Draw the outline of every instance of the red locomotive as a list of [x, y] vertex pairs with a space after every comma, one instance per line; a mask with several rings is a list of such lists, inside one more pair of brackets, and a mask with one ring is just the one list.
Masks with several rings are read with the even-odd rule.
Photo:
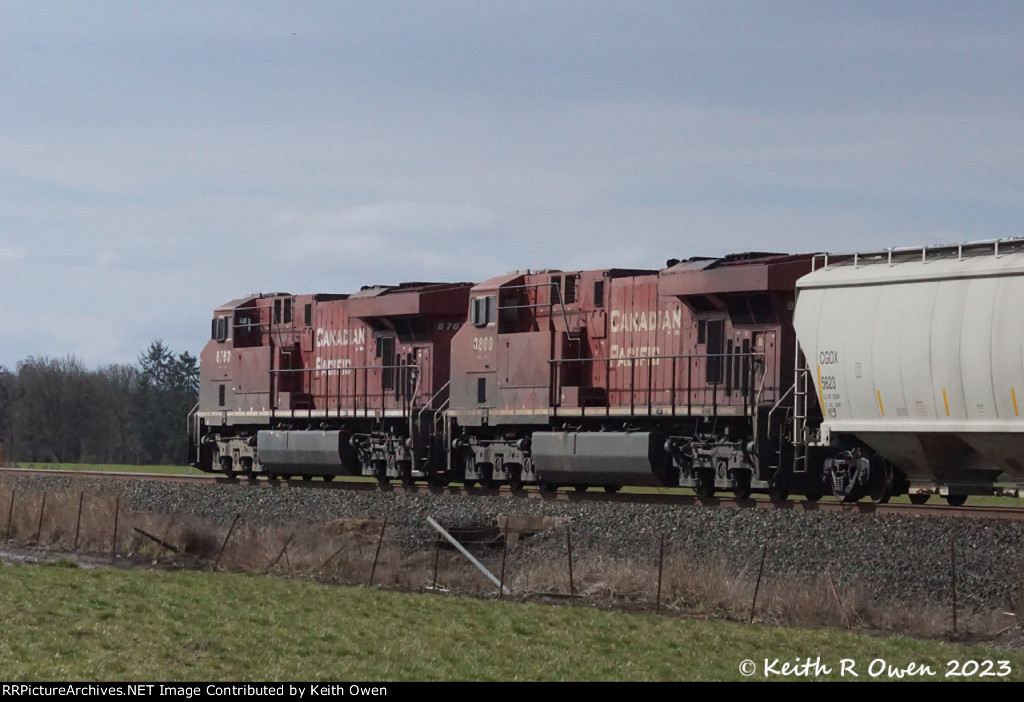
[[426, 478], [428, 467], [438, 461], [432, 442], [437, 408], [447, 397], [450, 340], [464, 321], [470, 284], [409, 284], [392, 287], [368, 287], [353, 295], [292, 295], [281, 293], [255, 295], [228, 303], [215, 310], [210, 340], [201, 354], [200, 400], [189, 420], [191, 463], [202, 470], [251, 476], [262, 472], [271, 478], [294, 476], [376, 475], [380, 480]]
[[469, 482], [539, 483], [542, 488], [602, 486], [611, 491], [624, 484], [692, 486], [703, 497], [725, 488], [745, 497], [755, 489], [781, 496], [793, 486], [814, 492], [821, 481], [804, 486], [786, 472], [793, 455], [783, 427], [790, 418], [784, 391], [791, 383], [795, 345], [791, 324], [796, 278], [810, 270], [810, 256], [747, 254], [718, 259], [673, 260], [662, 272], [618, 269], [578, 272], [521, 272], [486, 281], [473, 287], [469, 321], [453, 339], [449, 476]]
[[393, 478], [486, 485], [537, 483], [543, 488], [600, 486], [612, 491], [623, 485], [688, 485], [705, 497], [725, 488], [743, 496], [765, 490], [778, 497], [792, 489], [814, 494], [823, 484], [792, 475], [793, 448], [785, 427], [792, 418], [790, 387], [796, 350], [791, 324], [796, 279], [811, 269], [811, 256], [744, 254], [718, 259], [671, 261], [665, 270], [531, 271], [513, 273], [476, 284], [418, 284], [366, 289], [354, 295], [259, 295], [235, 301], [216, 309], [212, 337], [201, 356], [201, 399], [190, 421], [194, 465], [204, 470], [282, 476], [374, 475], [383, 483]]

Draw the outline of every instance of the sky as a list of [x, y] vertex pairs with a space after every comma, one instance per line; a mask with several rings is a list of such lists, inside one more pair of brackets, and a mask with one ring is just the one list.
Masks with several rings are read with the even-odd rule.
[[12, 369], [25, 357], [75, 355], [89, 367], [134, 362], [153, 339], [197, 355], [208, 338], [212, 309], [252, 292], [354, 292], [364, 285], [418, 280], [475, 281], [523, 268], [661, 268], [667, 259], [748, 251], [841, 252], [1018, 236], [1024, 210], [1024, 2], [688, 0], [472, 1], [354, 2], [7, 0], [0, 4], [0, 289], [8, 292], [0, 322], [0, 364]]

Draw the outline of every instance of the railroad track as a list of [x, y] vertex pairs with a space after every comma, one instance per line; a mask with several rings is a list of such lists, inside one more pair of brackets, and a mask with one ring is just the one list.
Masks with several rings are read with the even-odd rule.
[[848, 503], [829, 501], [746, 499], [727, 497], [700, 498], [694, 495], [659, 493], [608, 493], [591, 490], [583, 492], [572, 490], [559, 490], [555, 492], [542, 492], [536, 489], [512, 490], [508, 488], [467, 488], [463, 486], [431, 486], [423, 484], [407, 485], [380, 485], [375, 482], [303, 480], [270, 480], [255, 478], [235, 478], [206, 474], [179, 474], [35, 469], [8, 467], [0, 469], [0, 475], [53, 476], [82, 477], [102, 479], [122, 479], [245, 485], [260, 489], [326, 489], [384, 493], [391, 492], [440, 495], [485, 496], [567, 502], [595, 502], [717, 507], [739, 509], [782, 510], [810, 512], [827, 511], [863, 514], [912, 514], [935, 516], [1024, 520], [1024, 507], [925, 505], [862, 502]]

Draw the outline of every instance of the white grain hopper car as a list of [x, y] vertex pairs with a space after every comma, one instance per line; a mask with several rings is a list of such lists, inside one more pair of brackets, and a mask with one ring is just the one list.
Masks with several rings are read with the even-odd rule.
[[861, 492], [882, 489], [887, 494], [909, 492], [914, 502], [923, 502], [929, 494], [944, 494], [952, 504], [961, 504], [967, 495], [1024, 489], [1024, 239], [1014, 239], [949, 246], [894, 250], [834, 259], [818, 258], [822, 266], [799, 280], [794, 326], [805, 361], [804, 386], [808, 395], [816, 394], [823, 417], [815, 435], [812, 421], [806, 429], [825, 467], [823, 478], [839, 495], [863, 485]]

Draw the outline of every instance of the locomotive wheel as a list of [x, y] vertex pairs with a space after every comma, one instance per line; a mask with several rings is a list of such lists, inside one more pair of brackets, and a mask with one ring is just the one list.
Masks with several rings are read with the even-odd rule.
[[965, 503], [967, 499], [967, 495], [959, 494], [955, 495], [950, 495], [944, 496], [948, 504], [956, 507], [961, 506]]
[[331, 474], [326, 474], [322, 476], [322, 478], [324, 482], [328, 482], [332, 481], [335, 477], [335, 475]]
[[497, 483], [493, 477], [493, 468], [485, 467], [480, 470], [480, 483], [482, 488], [487, 489], [493, 489], [497, 487]]
[[825, 490], [825, 486], [820, 475], [811, 475], [808, 486], [805, 490], [805, 498], [809, 501], [815, 502], [819, 500], [824, 496]]
[[736, 480], [733, 488], [733, 492], [736, 499], [746, 499], [750, 498], [752, 491], [751, 485], [749, 477]]
[[388, 485], [390, 482], [390, 478], [387, 473], [387, 463], [382, 460], [373, 460], [371, 463], [373, 474], [379, 485]]
[[554, 483], [546, 481], [539, 482], [539, 488], [541, 492], [548, 493], [553, 493], [557, 491], [558, 485]]
[[925, 494], [918, 493], [909, 495], [909, 499], [912, 504], [917, 505], [923, 505], [930, 499], [930, 494], [924, 493]]
[[415, 484], [415, 480], [412, 475], [412, 469], [411, 462], [407, 461], [403, 461], [398, 464], [400, 467], [401, 481], [404, 486], [411, 486]]
[[697, 485], [694, 489], [697, 495], [702, 499], [708, 499], [713, 497], [715, 493], [714, 475], [714, 471], [709, 469], [702, 469], [697, 471]]
[[313, 479], [313, 475], [309, 474], [303, 474], [302, 477], [303, 481], [310, 481]]
[[508, 483], [511, 490], [518, 491], [523, 489], [523, 484], [521, 472], [521, 469], [516, 468], [509, 470], [509, 481]]
[[578, 492], [585, 492], [588, 490], [589, 486], [584, 484], [585, 485], [575, 485], [573, 486], [575, 491]]
[[771, 484], [768, 490], [769, 498], [773, 501], [785, 501], [789, 496], [789, 491], [784, 486], [776, 484]]
[[873, 502], [877, 504], [887, 503], [891, 497], [893, 484], [893, 473], [891, 464], [876, 454], [870, 458], [870, 474], [868, 490], [868, 494]]
[[463, 479], [463, 485], [466, 489], [470, 489], [476, 487], [476, 481], [472, 479]]
[[604, 485], [603, 488], [606, 493], [615, 493], [619, 491], [622, 487], [622, 485], [613, 484], [609, 485]]

